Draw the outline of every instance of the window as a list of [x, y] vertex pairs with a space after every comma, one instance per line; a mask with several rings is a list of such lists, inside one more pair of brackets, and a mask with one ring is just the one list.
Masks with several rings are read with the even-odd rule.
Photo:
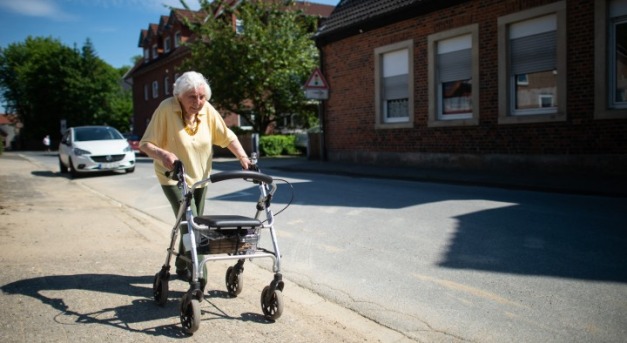
[[595, 95], [595, 118], [599, 119], [612, 118], [627, 118], [627, 4], [623, 1], [613, 0], [595, 1], [595, 48]]
[[158, 83], [157, 81], [153, 81], [152, 84], [152, 96], [153, 98], [157, 98], [159, 95], [159, 90], [158, 92], [159, 86], [158, 88]]
[[433, 34], [428, 37], [429, 120], [428, 126], [477, 125], [478, 121], [479, 95], [477, 86], [472, 87], [479, 84], [478, 61], [478, 24], [458, 28], [449, 31]]
[[610, 53], [609, 60], [610, 69], [609, 73], [610, 79], [610, 107], [615, 108], [627, 108], [627, 18], [613, 18], [609, 33], [610, 37], [609, 44]]
[[148, 62], [150, 60], [150, 56], [149, 49], [145, 48], [144, 49], [144, 62]]
[[557, 121], [566, 120], [566, 50], [565, 3], [563, 1], [512, 14], [498, 19], [499, 62], [499, 124], [517, 123]]
[[170, 93], [170, 85], [169, 78], [167, 75], [164, 79], [164, 95], [169, 95]]
[[165, 37], [163, 41], [164, 48], [164, 52], [167, 53], [171, 50], [171, 38], [169, 37]]
[[182, 41], [181, 40], [181, 32], [179, 31], [178, 30], [175, 34], [174, 39], [174, 47], [177, 48], [179, 47]]
[[376, 119], [375, 123], [377, 128], [390, 128], [413, 127], [413, 40], [406, 41], [375, 49], [375, 91]]
[[157, 59], [158, 57], [158, 49], [157, 44], [154, 44], [152, 47], [152, 57], [153, 59]]
[[240, 19], [235, 19], [235, 30], [236, 34], [240, 35], [244, 33], [244, 21]]

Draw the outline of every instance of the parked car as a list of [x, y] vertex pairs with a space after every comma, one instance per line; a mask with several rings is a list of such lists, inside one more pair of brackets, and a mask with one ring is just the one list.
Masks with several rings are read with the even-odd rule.
[[137, 135], [130, 133], [129, 133], [124, 134], [124, 135], [135, 154], [144, 154], [140, 151], [139, 147], [140, 137]]
[[74, 177], [80, 173], [97, 172], [119, 170], [123, 170], [129, 173], [134, 172], [135, 168], [135, 155], [128, 142], [119, 131], [114, 128], [107, 126], [82, 126], [68, 128], [63, 135], [59, 147], [59, 165], [61, 173], [66, 173], [69, 171]]

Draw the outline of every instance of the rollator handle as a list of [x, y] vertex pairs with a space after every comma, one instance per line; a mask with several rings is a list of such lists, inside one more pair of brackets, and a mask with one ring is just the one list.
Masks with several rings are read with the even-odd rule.
[[172, 179], [173, 180], [178, 181], [179, 179], [179, 174], [182, 173], [182, 168], [183, 166], [181, 161], [180, 160], [176, 160], [174, 163], [174, 167], [172, 171], [167, 171], [165, 172], [165, 176]]
[[212, 183], [233, 179], [250, 179], [267, 184], [273, 184], [273, 179], [271, 176], [258, 172], [247, 170], [243, 170], [241, 171], [232, 171], [222, 172], [210, 175], [210, 179]]

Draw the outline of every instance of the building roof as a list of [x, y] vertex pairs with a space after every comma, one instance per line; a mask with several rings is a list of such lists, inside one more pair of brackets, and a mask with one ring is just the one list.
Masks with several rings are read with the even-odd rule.
[[18, 122], [17, 117], [15, 114], [0, 114], [0, 125], [10, 125], [15, 124]]
[[[196, 23], [202, 23], [209, 15], [203, 10], [196, 11], [184, 9], [172, 8], [169, 16], [162, 15], [158, 24], [150, 23], [147, 29], [142, 29], [139, 36], [138, 47], [142, 48], [150, 40], [154, 37], [158, 37], [177, 21], [187, 26], [187, 22]], [[321, 18], [326, 18], [333, 12], [334, 6], [320, 4], [308, 1], [297, 1], [293, 4], [297, 10], [302, 10], [305, 15]], [[126, 73], [123, 77], [124, 80], [131, 79], [135, 73], [144, 68], [162, 62], [163, 56], [158, 59], [147, 62], [140, 60], [130, 69]], [[189, 48], [182, 46], [167, 54], [170, 56], [177, 56], [185, 53]], [[227, 0], [224, 5], [231, 6], [237, 6], [244, 0]], [[214, 16], [219, 16], [223, 12], [221, 7], [215, 9]], [[278, 1], [276, 0], [260, 0], [263, 1]]]
[[319, 29], [314, 38], [319, 43], [324, 43], [339, 40], [354, 35], [398, 21], [414, 17], [439, 9], [469, 0], [388, 0], [384, 1], [378, 0], [341, 0], [329, 17]]
[[328, 18], [334, 10], [335, 6], [327, 5], [320, 4], [308, 1], [296, 1], [295, 6], [298, 10], [302, 10], [304, 14], [310, 16], [314, 16], [322, 18]]

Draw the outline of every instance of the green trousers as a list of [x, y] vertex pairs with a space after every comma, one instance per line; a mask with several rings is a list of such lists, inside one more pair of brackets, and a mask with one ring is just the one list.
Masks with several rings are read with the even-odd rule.
[[[178, 213], [180, 205], [182, 199], [181, 190], [176, 186], [162, 185], [162, 189], [174, 212], [175, 218]], [[194, 190], [191, 205], [192, 213], [196, 216], [202, 215], [204, 211], [206, 187], [202, 187]], [[180, 231], [178, 252], [182, 254], [185, 250], [182, 239], [182, 236], [188, 232], [187, 226], [182, 226]], [[187, 265], [186, 262], [177, 258], [175, 264], [177, 270], [187, 269]], [[199, 260], [205, 258], [201, 255], [198, 255]]]

